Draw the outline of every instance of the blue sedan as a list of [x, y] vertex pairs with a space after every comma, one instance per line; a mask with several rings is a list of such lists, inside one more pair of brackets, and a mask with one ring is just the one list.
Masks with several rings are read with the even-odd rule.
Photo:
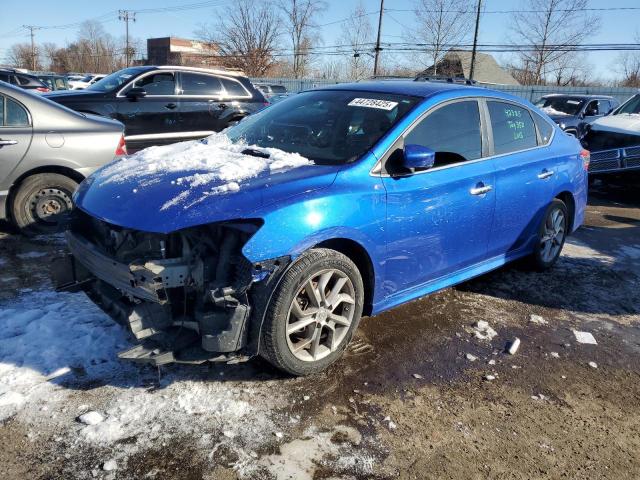
[[575, 138], [562, 132], [545, 114], [526, 101], [488, 89], [443, 83], [388, 81], [330, 86], [290, 97], [205, 140], [148, 149], [104, 167], [82, 183], [74, 198], [78, 208], [67, 236], [72, 255], [59, 260], [54, 267], [59, 289], [82, 290], [140, 341], [137, 346], [120, 354], [121, 358], [150, 363], [228, 361], [260, 355], [279, 368], [297, 376], [321, 371], [342, 355], [363, 315], [373, 315], [525, 257], [539, 271], [556, 263], [567, 236], [582, 225], [586, 203], [589, 156]]

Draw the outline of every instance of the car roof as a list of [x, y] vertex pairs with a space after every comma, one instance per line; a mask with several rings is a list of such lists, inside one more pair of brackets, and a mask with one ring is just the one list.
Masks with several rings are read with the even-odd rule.
[[548, 94], [541, 97], [541, 98], [556, 97], [569, 97], [573, 98], [594, 99], [602, 99], [613, 100], [615, 97], [605, 95], [589, 94], [582, 94], [560, 93], [554, 93], [552, 94]]
[[442, 82], [416, 81], [407, 80], [374, 80], [354, 83], [345, 83], [326, 86], [313, 89], [313, 91], [320, 90], [341, 90], [384, 93], [427, 98], [439, 93], [450, 91], [466, 91], [475, 96], [498, 96], [503, 98], [522, 102], [523, 100], [501, 92], [481, 87], [477, 87], [461, 84]]

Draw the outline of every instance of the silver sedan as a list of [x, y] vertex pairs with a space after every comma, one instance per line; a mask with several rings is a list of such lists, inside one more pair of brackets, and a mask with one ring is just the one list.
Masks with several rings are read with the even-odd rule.
[[11, 220], [26, 233], [49, 233], [59, 229], [61, 220], [72, 207], [72, 194], [81, 181], [99, 167], [126, 153], [123, 132], [124, 127], [120, 122], [106, 118], [78, 113], [42, 97], [0, 81], [0, 219]]

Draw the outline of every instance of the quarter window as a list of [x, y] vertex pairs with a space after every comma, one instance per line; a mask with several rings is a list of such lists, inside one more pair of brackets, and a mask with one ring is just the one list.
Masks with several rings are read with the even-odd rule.
[[222, 92], [222, 86], [220, 80], [216, 77], [210, 75], [206, 75], [183, 72], [182, 75], [182, 94], [185, 95], [212, 96], [219, 96]]
[[435, 167], [477, 159], [482, 156], [482, 145], [479, 107], [476, 100], [455, 102], [436, 109], [425, 118], [410, 132], [405, 136], [405, 144], [418, 144], [430, 148], [436, 152]]
[[175, 77], [173, 72], [163, 72], [148, 75], [134, 82], [132, 87], [139, 87], [144, 88], [148, 96], [158, 96], [175, 95]]
[[229, 79], [222, 77], [221, 80], [228, 95], [232, 97], [247, 97], [251, 95], [248, 92], [241, 84], [241, 83], [235, 80]]
[[541, 116], [534, 112], [533, 113], [534, 121], [538, 129], [540, 136], [540, 140], [539, 145], [546, 145], [550, 140], [553, 133], [553, 126]]
[[494, 101], [488, 101], [487, 103], [490, 115], [493, 134], [494, 146], [494, 153], [498, 155], [532, 148], [537, 146], [537, 140], [536, 131], [532, 117], [527, 109], [514, 104]]
[[15, 127], [29, 126], [29, 118], [27, 112], [21, 105], [14, 101], [8, 98], [6, 98], [5, 110], [4, 114], [4, 126]]

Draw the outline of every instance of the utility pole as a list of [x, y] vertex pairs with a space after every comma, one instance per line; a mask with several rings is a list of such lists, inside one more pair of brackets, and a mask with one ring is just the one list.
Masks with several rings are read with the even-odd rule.
[[23, 25], [23, 28], [28, 29], [30, 32], [31, 44], [31, 70], [34, 71], [36, 70], [36, 54], [35, 41], [34, 37], [35, 35], [34, 31], [40, 29], [41, 28], [36, 26], [30, 25]]
[[129, 21], [135, 22], [135, 12], [127, 10], [119, 10], [119, 20], [124, 20], [126, 27], [126, 47], [125, 51], [126, 61], [126, 66], [128, 67], [130, 66], [131, 54], [129, 40]]
[[380, 46], [381, 32], [382, 21], [384, 8], [384, 0], [381, 0], [380, 5], [379, 18], [376, 44], [375, 48], [374, 67], [373, 74], [375, 77], [378, 73], [379, 55], [381, 50]]
[[473, 80], [474, 74], [475, 62], [477, 45], [479, 25], [481, 9], [481, 1], [483, 0], [478, 0], [477, 7], [475, 29], [473, 45], [472, 52], [470, 69], [469, 80]]

